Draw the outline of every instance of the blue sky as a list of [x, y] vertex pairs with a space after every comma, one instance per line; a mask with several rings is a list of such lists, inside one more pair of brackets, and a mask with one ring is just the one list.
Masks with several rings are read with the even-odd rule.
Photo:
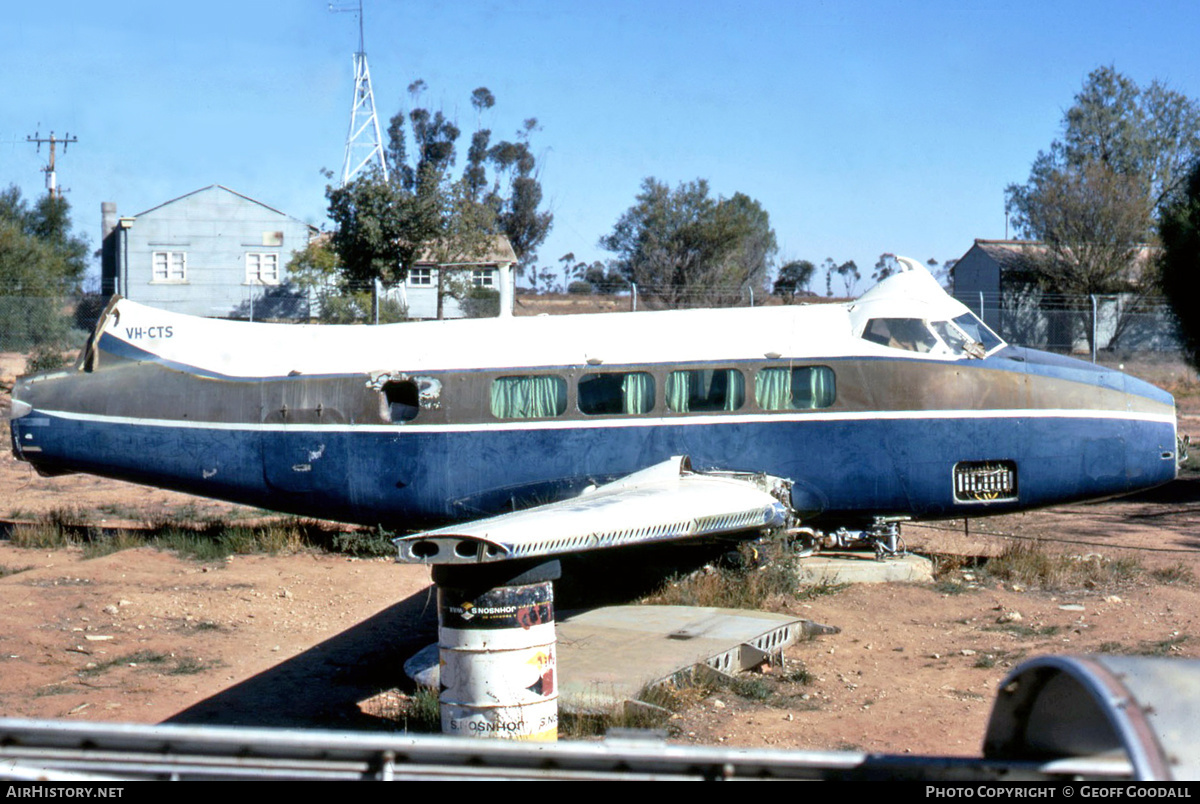
[[[1200, 98], [1200, 61], [1195, 51], [1200, 2], [906, 2], [542, 0], [365, 0], [367, 50], [381, 123], [408, 102], [406, 86], [417, 77], [430, 85], [426, 99], [473, 130], [470, 91], [487, 85], [498, 100], [483, 122], [499, 137], [512, 136], [525, 117], [538, 117], [543, 187], [556, 224], [538, 259], [553, 266], [567, 251], [586, 261], [610, 257], [598, 245], [649, 175], [672, 184], [705, 177], [716, 194], [747, 193], [768, 210], [785, 259], [854, 259], [866, 276], [881, 252], [942, 261], [963, 255], [976, 237], [1004, 237], [1004, 186], [1024, 180], [1034, 156], [1059, 134], [1061, 117], [1091, 69], [1110, 64], [1143, 86], [1156, 78], [1191, 98]], [[98, 245], [101, 201], [112, 200], [126, 216], [217, 182], [317, 225], [326, 225], [323, 168], [340, 171], [348, 125], [358, 31], [353, 14], [331, 14], [323, 0], [169, 2], [130, 0], [117, 4], [62, 0], [51, 5], [6, 2], [0, 29], [0, 187], [15, 183], [30, 197], [43, 192], [45, 155], [24, 140], [34, 133], [78, 136], [59, 162], [59, 183], [67, 189], [77, 226]]]

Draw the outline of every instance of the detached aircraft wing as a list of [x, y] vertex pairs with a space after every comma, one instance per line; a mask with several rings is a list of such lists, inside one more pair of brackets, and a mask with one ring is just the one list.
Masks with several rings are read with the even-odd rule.
[[687, 456], [678, 456], [608, 484], [589, 489], [576, 498], [398, 538], [399, 560], [408, 563], [435, 564], [468, 564], [564, 554], [627, 545], [688, 539], [710, 535], [787, 525], [790, 508], [784, 503], [790, 490], [790, 482], [764, 474], [692, 471]]

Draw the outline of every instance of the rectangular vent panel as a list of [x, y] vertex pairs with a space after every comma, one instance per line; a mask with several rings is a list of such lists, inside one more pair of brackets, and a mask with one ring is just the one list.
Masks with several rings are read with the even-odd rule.
[[1016, 462], [1008, 460], [993, 461], [961, 462], [955, 465], [953, 472], [954, 496], [956, 501], [962, 503], [985, 503], [1017, 500], [1018, 491]]

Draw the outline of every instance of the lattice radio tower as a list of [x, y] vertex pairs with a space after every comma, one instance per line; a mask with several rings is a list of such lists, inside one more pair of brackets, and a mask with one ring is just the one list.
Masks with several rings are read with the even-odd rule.
[[355, 77], [354, 97], [345, 149], [344, 163], [340, 182], [344, 187], [359, 174], [375, 165], [380, 171], [386, 182], [388, 175], [365, 49], [362, 0], [358, 0], [357, 5], [329, 5], [330, 12], [352, 12], [357, 14], [359, 25], [359, 48], [353, 57]]

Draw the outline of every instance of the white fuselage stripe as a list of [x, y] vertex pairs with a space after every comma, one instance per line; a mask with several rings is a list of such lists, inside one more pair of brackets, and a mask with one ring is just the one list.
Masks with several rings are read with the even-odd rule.
[[420, 433], [556, 430], [753, 424], [814, 421], [939, 420], [1026, 419], [1089, 419], [1146, 422], [1176, 426], [1175, 415], [1125, 411], [1078, 409], [1013, 409], [1009, 410], [930, 410], [839, 412], [819, 411], [778, 413], [724, 414], [668, 417], [605, 419], [532, 419], [476, 423], [444, 424], [341, 424], [225, 422], [205, 422], [112, 416], [65, 411], [35, 410], [30, 416], [52, 416], [68, 420], [107, 424], [229, 431], [292, 432], [315, 432]]

